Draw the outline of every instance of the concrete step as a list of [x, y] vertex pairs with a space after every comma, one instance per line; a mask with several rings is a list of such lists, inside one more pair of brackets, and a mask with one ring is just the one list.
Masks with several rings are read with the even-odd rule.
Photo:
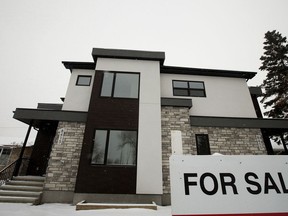
[[16, 191], [4, 190], [0, 190], [0, 196], [5, 196], [20, 197], [33, 197], [38, 198], [41, 194], [41, 192], [37, 192], [25, 191]]
[[6, 183], [6, 185], [13, 185], [26, 186], [30, 186], [43, 187], [43, 184], [45, 183], [38, 181], [33, 181], [23, 180], [25, 181], [21, 180], [14, 180], [14, 179]]
[[32, 197], [22, 197], [6, 196], [0, 196], [0, 202], [5, 202], [20, 203], [33, 203], [31, 204], [37, 203], [38, 198]]
[[39, 192], [43, 190], [43, 187], [34, 186], [30, 186], [16, 185], [9, 185], [5, 184], [7, 185], [2, 185], [0, 188], [0, 190], [5, 190], [20, 191], [33, 191], [33, 192], [37, 191]]
[[38, 176], [15, 176], [14, 175], [13, 180], [26, 181], [33, 181], [44, 182], [45, 178], [46, 177]]

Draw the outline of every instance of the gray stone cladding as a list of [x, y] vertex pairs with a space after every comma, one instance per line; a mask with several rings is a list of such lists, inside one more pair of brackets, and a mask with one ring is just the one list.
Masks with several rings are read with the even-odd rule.
[[171, 154], [171, 130], [179, 130], [182, 134], [182, 146], [183, 154], [197, 155], [197, 148], [195, 134], [208, 134], [211, 154], [218, 153], [225, 155], [267, 155], [260, 129], [245, 128], [205, 127], [194, 127], [190, 126], [189, 108], [181, 107], [176, 107], [162, 106], [161, 112], [162, 122], [162, 140], [163, 186], [163, 194], [170, 194], [170, 186], [169, 163], [169, 158]]
[[84, 133], [85, 127], [85, 123], [73, 122], [59, 122], [51, 152], [49, 162], [46, 173], [46, 179], [44, 185], [44, 191], [74, 191], [81, 151]]

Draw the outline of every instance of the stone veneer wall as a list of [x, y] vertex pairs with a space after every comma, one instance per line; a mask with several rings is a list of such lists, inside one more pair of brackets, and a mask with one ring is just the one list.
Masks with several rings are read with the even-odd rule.
[[182, 144], [183, 154], [197, 155], [197, 151], [195, 134], [208, 134], [210, 146], [211, 154], [218, 153], [225, 155], [267, 155], [260, 129], [242, 128], [206, 127], [190, 127], [189, 108], [181, 107], [170, 107], [166, 106], [161, 108], [162, 122], [162, 144], [163, 176], [163, 194], [170, 194], [169, 158], [172, 152], [171, 145], [171, 130], [178, 130], [182, 132]]
[[[44, 185], [44, 191], [74, 191], [81, 151], [84, 133], [85, 127], [85, 123], [73, 122], [59, 122], [56, 134], [52, 148], [48, 165], [46, 173], [46, 177]], [[62, 136], [59, 135], [59, 130], [64, 129], [64, 132]]]

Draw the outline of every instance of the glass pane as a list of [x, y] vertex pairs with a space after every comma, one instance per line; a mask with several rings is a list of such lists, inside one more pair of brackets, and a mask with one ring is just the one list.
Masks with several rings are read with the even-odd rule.
[[106, 72], [104, 72], [102, 87], [101, 92], [101, 96], [105, 96], [110, 97], [112, 96], [112, 90], [114, 75], [114, 73]]
[[188, 91], [189, 90], [183, 89], [174, 89], [173, 92], [175, 96], [189, 96]]
[[205, 97], [205, 94], [204, 90], [189, 90], [190, 96], [199, 97]]
[[178, 88], [188, 88], [188, 82], [184, 81], [173, 81], [173, 87]]
[[138, 98], [138, 92], [139, 78], [139, 74], [133, 74], [117, 73], [116, 76], [114, 91], [114, 97], [133, 98]]
[[104, 164], [105, 150], [106, 143], [107, 137], [107, 131], [105, 130], [96, 130], [95, 136], [94, 139], [94, 145], [92, 155], [92, 159], [91, 163], [94, 164]]
[[207, 135], [196, 135], [197, 151], [198, 155], [210, 155], [211, 153], [210, 154], [210, 149], [208, 137]]
[[136, 150], [137, 136], [137, 132], [135, 131], [110, 131], [108, 155], [107, 160], [107, 164], [112, 165], [136, 165]]
[[91, 80], [91, 76], [78, 76], [77, 83], [77, 85], [88, 86], [90, 85]]
[[189, 82], [189, 88], [198, 89], [204, 89], [204, 83], [200, 82]]

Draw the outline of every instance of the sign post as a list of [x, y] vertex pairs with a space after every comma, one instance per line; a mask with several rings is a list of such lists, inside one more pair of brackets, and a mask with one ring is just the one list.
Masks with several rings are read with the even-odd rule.
[[182, 155], [171, 155], [170, 160], [171, 194], [172, 212], [172, 216], [197, 216], [213, 215], [222, 216], [237, 215], [246, 216], [244, 215], [271, 216], [288, 215], [288, 156], [204, 156]]

